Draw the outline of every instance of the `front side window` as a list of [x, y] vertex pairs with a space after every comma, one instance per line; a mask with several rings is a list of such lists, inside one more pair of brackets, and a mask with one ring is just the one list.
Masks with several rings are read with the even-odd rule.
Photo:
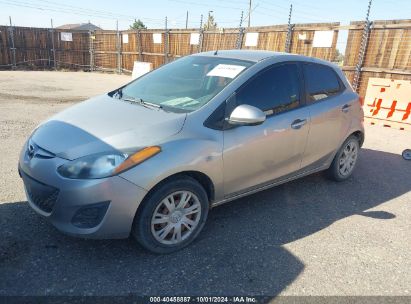
[[167, 110], [178, 112], [188, 112], [196, 110], [207, 103], [241, 73], [255, 63], [247, 61], [215, 57], [189, 56], [177, 60], [158, 69], [148, 74], [125, 86], [122, 90], [122, 98], [134, 98], [160, 106]]
[[268, 115], [276, 114], [290, 110], [298, 107], [300, 103], [300, 90], [299, 69], [297, 64], [291, 63], [272, 67], [262, 72], [250, 81], [236, 93], [236, 101], [237, 105], [246, 104], [254, 106], [262, 110]]
[[304, 64], [303, 71], [304, 69], [304, 75], [308, 97], [311, 102], [315, 102], [337, 94], [341, 91], [339, 82], [336, 74], [333, 69], [324, 65], [314, 64]]

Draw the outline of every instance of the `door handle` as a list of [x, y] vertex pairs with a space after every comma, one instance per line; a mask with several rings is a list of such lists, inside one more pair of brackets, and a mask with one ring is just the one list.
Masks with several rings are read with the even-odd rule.
[[346, 113], [350, 110], [348, 109], [352, 106], [350, 104], [346, 104], [342, 107], [341, 111], [342, 109], [342, 112]]
[[295, 129], [299, 129], [307, 123], [307, 120], [305, 119], [296, 119], [296, 120], [292, 122], [291, 127], [291, 128]]

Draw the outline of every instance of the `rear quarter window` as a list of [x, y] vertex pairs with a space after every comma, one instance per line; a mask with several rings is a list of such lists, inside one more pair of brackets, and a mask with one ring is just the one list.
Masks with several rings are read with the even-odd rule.
[[336, 73], [332, 68], [325, 65], [315, 64], [304, 64], [303, 68], [304, 72], [304, 76], [306, 87], [306, 91], [310, 102], [315, 102], [338, 94], [344, 89]]

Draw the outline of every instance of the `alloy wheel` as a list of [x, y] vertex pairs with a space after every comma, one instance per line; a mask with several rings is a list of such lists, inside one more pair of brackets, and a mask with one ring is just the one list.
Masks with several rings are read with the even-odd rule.
[[162, 244], [167, 245], [175, 245], [180, 243], [188, 238], [198, 225], [201, 217], [201, 205], [197, 196], [193, 193], [189, 191], [177, 191], [167, 196], [159, 203], [154, 212], [151, 219], [151, 231], [155, 239]]
[[353, 141], [349, 141], [346, 145], [340, 157], [339, 162], [339, 173], [343, 176], [348, 176], [353, 170], [355, 166], [357, 160], [358, 154], [358, 145]]

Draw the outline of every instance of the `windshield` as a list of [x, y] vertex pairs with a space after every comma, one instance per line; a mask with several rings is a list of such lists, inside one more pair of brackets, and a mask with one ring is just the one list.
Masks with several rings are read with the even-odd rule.
[[140, 78], [124, 87], [121, 94], [123, 98], [134, 98], [142, 101], [160, 106], [167, 110], [178, 112], [188, 112], [196, 110], [207, 103], [236, 77], [254, 63], [248, 61], [210, 57], [192, 56], [188, 56], [177, 60], [158, 69]]

